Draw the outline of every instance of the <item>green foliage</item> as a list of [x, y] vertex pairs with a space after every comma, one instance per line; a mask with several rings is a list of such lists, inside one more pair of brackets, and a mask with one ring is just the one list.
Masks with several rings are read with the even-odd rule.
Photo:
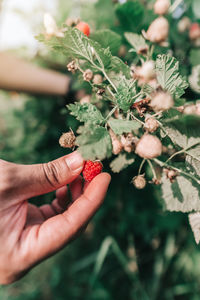
[[134, 102], [134, 97], [136, 94], [136, 86], [135, 82], [131, 80], [127, 80], [123, 75], [122, 77], [120, 77], [118, 88], [117, 87], [116, 101], [119, 108], [126, 112], [130, 109], [131, 106]]
[[118, 173], [122, 171], [123, 170], [128, 167], [128, 166], [133, 164], [135, 160], [133, 156], [131, 155], [129, 155], [125, 153], [123, 154], [121, 154], [111, 162], [110, 166], [111, 168], [114, 173]]
[[137, 53], [141, 48], [144, 49], [148, 48], [148, 46], [146, 42], [145, 41], [145, 40], [142, 35], [139, 35], [135, 33], [127, 32], [125, 33], [125, 37], [130, 44], [134, 49]]
[[184, 90], [188, 87], [188, 85], [185, 79], [180, 75], [179, 70], [179, 64], [177, 60], [175, 58], [168, 55], [158, 55], [156, 62], [156, 67], [157, 79], [162, 88], [167, 91], [172, 95], [176, 98], [175, 99], [179, 98], [184, 94]]
[[96, 159], [102, 160], [106, 158], [106, 157], [110, 157], [112, 153], [112, 146], [110, 136], [107, 130], [103, 127], [97, 127], [93, 128], [91, 127], [87, 127], [83, 129], [82, 133], [77, 139], [77, 143], [79, 146], [79, 150], [85, 159], [95, 160]]
[[91, 123], [99, 125], [105, 121], [100, 111], [94, 105], [90, 104], [84, 104], [82, 105], [78, 103], [74, 104], [71, 104], [66, 107], [71, 111], [71, 115], [75, 116], [79, 121], [87, 123]]
[[111, 128], [116, 135], [120, 135], [124, 133], [127, 133], [132, 132], [140, 128], [141, 126], [141, 124], [136, 121], [132, 120], [133, 121], [126, 120], [112, 119], [108, 121], [108, 123]]
[[121, 36], [118, 34], [108, 29], [103, 29], [95, 32], [91, 35], [91, 38], [97, 42], [104, 48], [110, 48], [111, 53], [114, 55], [116, 55], [118, 52], [119, 48], [121, 44]]
[[135, 30], [142, 21], [143, 17], [144, 11], [143, 7], [140, 2], [136, 0], [132, 1], [129, 0], [123, 4], [120, 4], [116, 5], [116, 14], [121, 24], [125, 30]]

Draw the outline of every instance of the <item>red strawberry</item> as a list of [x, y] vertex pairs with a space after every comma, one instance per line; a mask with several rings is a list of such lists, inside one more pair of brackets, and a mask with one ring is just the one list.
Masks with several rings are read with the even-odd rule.
[[78, 29], [82, 32], [87, 36], [89, 37], [90, 33], [90, 28], [88, 24], [84, 22], [81, 21], [81, 23], [80, 21], [76, 27]]
[[82, 172], [83, 176], [85, 180], [85, 181], [90, 182], [99, 174], [102, 172], [103, 165], [102, 164], [100, 161], [86, 161], [84, 168]]

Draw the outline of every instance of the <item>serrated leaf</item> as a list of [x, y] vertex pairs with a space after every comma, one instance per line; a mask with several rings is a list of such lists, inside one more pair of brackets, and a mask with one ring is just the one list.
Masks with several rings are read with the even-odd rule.
[[128, 133], [138, 129], [141, 128], [141, 124], [136, 121], [132, 120], [132, 121], [127, 120], [111, 119], [108, 122], [109, 125], [113, 131], [116, 135], [120, 135], [124, 133]]
[[70, 114], [76, 117], [79, 121], [87, 123], [91, 123], [99, 125], [105, 121], [100, 111], [92, 104], [88, 103], [84, 104], [77, 103], [75, 104], [71, 104], [66, 107], [70, 110]]
[[130, 109], [131, 105], [134, 103], [134, 99], [133, 98], [136, 94], [136, 85], [134, 81], [125, 79], [125, 76], [121, 76], [119, 79], [119, 84], [117, 88], [116, 101], [118, 105], [119, 108], [126, 112]]
[[162, 88], [166, 91], [167, 91], [172, 95], [173, 95], [175, 99], [179, 98], [184, 94], [184, 90], [188, 87], [188, 84], [184, 78], [180, 75], [179, 70], [179, 64], [177, 60], [175, 58], [168, 55], [162, 54], [164, 55], [158, 55], [156, 61], [156, 69], [157, 79]]
[[85, 130], [83, 130], [81, 135], [77, 138], [77, 143], [79, 146], [79, 150], [84, 158], [84, 159], [88, 159], [93, 160], [98, 159], [102, 160], [106, 158], [109, 158], [112, 154], [112, 144], [110, 136], [107, 130], [103, 127], [98, 127], [94, 128], [85, 128]]
[[118, 51], [121, 44], [121, 36], [118, 34], [108, 29], [103, 29], [101, 30], [95, 31], [90, 37], [97, 42], [104, 48], [108, 48], [109, 47], [112, 54], [115, 55], [116, 55]]
[[162, 181], [162, 197], [165, 203], [166, 207], [167, 210], [171, 211], [190, 212], [195, 211], [199, 211], [200, 209], [200, 202], [199, 185], [195, 182], [183, 176], [178, 176], [175, 181], [176, 182], [171, 183], [169, 179], [164, 175], [163, 174]]
[[116, 73], [116, 77], [120, 76], [119, 75], [119, 74], [123, 75], [128, 79], [132, 78], [131, 77], [130, 74], [130, 70], [129, 66], [124, 63], [119, 57], [113, 56], [111, 59], [110, 65], [109, 68], [112, 72], [112, 73], [114, 72]]
[[137, 52], [141, 49], [148, 49], [148, 45], [146, 44], [145, 40], [142, 35], [139, 35], [135, 33], [126, 32], [125, 35], [125, 37], [130, 44], [136, 51]]
[[195, 175], [199, 177], [200, 177], [200, 145], [195, 146], [197, 147], [192, 148], [187, 151], [186, 161], [186, 165], [189, 171]]
[[200, 143], [200, 133], [199, 129], [200, 123], [200, 118], [197, 116], [194, 116], [186, 115], [176, 120], [171, 119], [169, 123], [169, 119], [166, 123], [164, 120], [165, 128], [165, 130], [170, 138], [174, 144], [184, 149], [192, 148], [193, 147], [199, 143]]
[[114, 173], [118, 173], [120, 172], [126, 168], [130, 165], [134, 163], [135, 159], [135, 157], [133, 155], [124, 153], [124, 154], [117, 155], [119, 156], [113, 160], [110, 165], [111, 168]]

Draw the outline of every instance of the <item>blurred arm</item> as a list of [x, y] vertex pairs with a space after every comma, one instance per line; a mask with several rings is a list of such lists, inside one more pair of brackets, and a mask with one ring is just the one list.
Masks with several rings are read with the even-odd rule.
[[67, 76], [54, 71], [49, 70], [40, 68], [33, 65], [6, 53], [0, 53], [0, 89], [15, 91], [33, 93], [53, 95], [66, 95], [69, 89], [70, 82], [70, 78]]

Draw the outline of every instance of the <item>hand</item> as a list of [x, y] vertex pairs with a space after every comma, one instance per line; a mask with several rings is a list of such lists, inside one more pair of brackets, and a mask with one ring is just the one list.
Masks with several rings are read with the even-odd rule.
[[[0, 160], [0, 262], [0, 284], [9, 284], [19, 279], [30, 270], [33, 266], [57, 252], [77, 236], [80, 231], [84, 229], [88, 222], [103, 202], [110, 180], [110, 176], [105, 173], [98, 175], [90, 184], [86, 184], [83, 189], [80, 175], [84, 162], [78, 151], [71, 154], [46, 164], [32, 165], [18, 165]], [[32, 197], [50, 192], [56, 190], [56, 198], [51, 205], [45, 205], [38, 207], [28, 203], [28, 199]], [[66, 184], [69, 184], [73, 203], [69, 203]]]

